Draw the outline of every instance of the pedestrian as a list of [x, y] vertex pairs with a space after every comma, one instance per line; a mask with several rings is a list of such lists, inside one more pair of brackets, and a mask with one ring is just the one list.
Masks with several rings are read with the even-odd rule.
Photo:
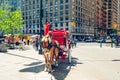
[[116, 41], [116, 47], [120, 46], [119, 45], [119, 41], [118, 43], [119, 38], [117, 36]]
[[72, 48], [74, 48], [74, 40], [72, 40], [71, 43]]
[[28, 46], [30, 42], [30, 41], [29, 39], [28, 42]]
[[75, 48], [77, 45], [77, 39], [75, 39], [74, 42]]
[[24, 38], [23, 41], [24, 45], [26, 45], [26, 40]]
[[38, 38], [37, 36], [35, 44], [36, 48], [37, 51], [38, 49], [38, 44], [39, 46]]

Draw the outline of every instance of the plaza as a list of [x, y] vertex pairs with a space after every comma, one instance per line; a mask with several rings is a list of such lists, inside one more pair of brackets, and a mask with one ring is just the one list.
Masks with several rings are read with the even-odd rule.
[[114, 48], [116, 47], [111, 48], [111, 46], [109, 46], [103, 45], [102, 48], [100, 47], [98, 43], [78, 43], [76, 48], [73, 48], [71, 52], [72, 54], [72, 63], [70, 64], [68, 64], [67, 59], [63, 60], [59, 60], [59, 64], [58, 68], [54, 68], [55, 71], [51, 73], [44, 72], [44, 59], [43, 55], [38, 54], [38, 51], [36, 51], [31, 47], [33, 46], [24, 46], [27, 48], [24, 50], [8, 50], [8, 52], [4, 53], [0, 53], [0, 80], [119, 80], [120, 78], [120, 48]]

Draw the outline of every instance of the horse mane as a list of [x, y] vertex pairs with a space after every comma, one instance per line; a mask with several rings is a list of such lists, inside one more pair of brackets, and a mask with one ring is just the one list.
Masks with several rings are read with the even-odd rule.
[[49, 35], [45, 35], [44, 37], [43, 35], [42, 42], [45, 42], [49, 41], [49, 43], [52, 41]]

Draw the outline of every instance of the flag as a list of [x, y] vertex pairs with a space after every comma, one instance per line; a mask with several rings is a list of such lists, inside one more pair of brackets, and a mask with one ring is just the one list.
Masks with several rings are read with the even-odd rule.
[[44, 35], [47, 35], [50, 29], [50, 23], [48, 21], [45, 25], [44, 31]]

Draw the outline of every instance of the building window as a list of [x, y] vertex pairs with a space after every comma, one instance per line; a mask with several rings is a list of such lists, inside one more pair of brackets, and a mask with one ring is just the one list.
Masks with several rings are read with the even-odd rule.
[[58, 1], [55, 1], [55, 5], [58, 5]]
[[60, 10], [63, 10], [63, 5], [60, 5]]
[[68, 9], [70, 7], [67, 5], [65, 5], [65, 8]]
[[46, 4], [46, 7], [48, 7], [48, 4]]
[[51, 6], [50, 11], [53, 11], [53, 8]]
[[29, 33], [31, 33], [31, 30], [29, 30]]
[[63, 21], [63, 17], [60, 17], [60, 21]]
[[33, 4], [35, 4], [35, 1], [33, 1]]
[[31, 28], [31, 25], [29, 25], [29, 28]]
[[60, 11], [60, 15], [63, 15], [63, 11]]
[[58, 13], [56, 11], [54, 16], [58, 16]]
[[35, 30], [33, 30], [34, 35], [35, 34]]
[[37, 33], [39, 33], [39, 30], [37, 30]]
[[56, 28], [58, 26], [56, 22], [55, 25]]
[[58, 18], [56, 18], [55, 21], [58, 22]]
[[52, 22], [52, 18], [50, 18], [50, 22]]
[[39, 24], [39, 20], [37, 20], [38, 25]]
[[68, 15], [69, 13], [68, 9], [67, 11], [66, 9], [65, 14]]
[[66, 22], [66, 26], [68, 26], [68, 22]]
[[35, 23], [35, 20], [33, 20], [33, 23]]
[[63, 2], [63, 0], [60, 0], [61, 5]]
[[65, 1], [67, 4], [69, 0], [65, 0]]
[[58, 7], [55, 7], [55, 10], [58, 10]]
[[53, 4], [51, 0], [50, 5], [51, 7]]
[[69, 20], [68, 15], [67, 17], [66, 15], [65, 20]]
[[60, 23], [61, 28], [63, 25], [63, 23]]
[[50, 16], [52, 16], [52, 13], [50, 13]]

